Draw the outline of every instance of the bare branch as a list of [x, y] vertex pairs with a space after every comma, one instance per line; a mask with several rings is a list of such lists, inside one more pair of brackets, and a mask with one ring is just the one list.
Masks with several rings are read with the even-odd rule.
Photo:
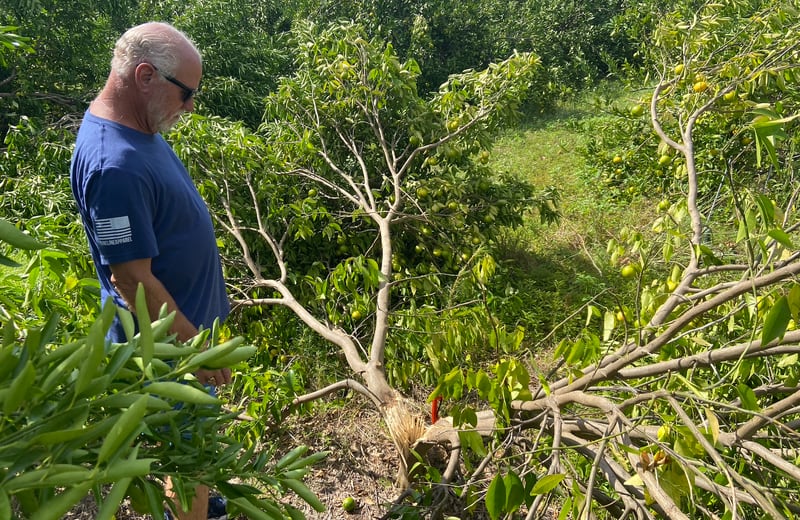
[[750, 440], [754, 434], [764, 426], [769, 423], [770, 419], [789, 409], [796, 407], [800, 404], [800, 391], [797, 391], [786, 398], [773, 404], [767, 408], [760, 414], [755, 416], [739, 428], [735, 433], [736, 439]]
[[582, 371], [584, 375], [572, 381], [568, 377], [555, 382], [550, 385], [551, 391], [569, 392], [573, 390], [584, 388], [603, 380], [613, 379], [620, 370], [642, 358], [659, 350], [670, 341], [673, 336], [679, 332], [695, 317], [700, 316], [722, 304], [754, 289], [771, 285], [785, 279], [797, 276], [800, 271], [800, 262], [758, 277], [744, 281], [712, 298], [694, 307], [674, 320], [666, 330], [641, 347], [631, 344], [626, 345], [613, 354], [606, 357], [597, 364], [588, 367]]
[[293, 405], [298, 405], [313, 401], [320, 398], [335, 392], [346, 389], [354, 391], [371, 399], [373, 403], [376, 407], [380, 408], [383, 404], [377, 396], [362, 384], [352, 379], [346, 379], [337, 382], [315, 391], [296, 397], [293, 401]]
[[[616, 377], [620, 379], [632, 379], [688, 370], [693, 368], [713, 366], [718, 363], [745, 358], [763, 357], [800, 352], [800, 331], [792, 331], [787, 333], [782, 340], [775, 340], [767, 345], [762, 345], [760, 339], [745, 343], [722, 348], [713, 349], [692, 355], [641, 366], [625, 368], [619, 371]], [[780, 347], [781, 344], [791, 344], [787, 346]]]

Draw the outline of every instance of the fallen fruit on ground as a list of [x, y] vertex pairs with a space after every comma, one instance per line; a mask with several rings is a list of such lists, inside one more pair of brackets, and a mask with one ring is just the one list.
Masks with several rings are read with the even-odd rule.
[[357, 505], [355, 499], [352, 497], [347, 497], [342, 501], [342, 506], [343, 510], [349, 513], [355, 511]]

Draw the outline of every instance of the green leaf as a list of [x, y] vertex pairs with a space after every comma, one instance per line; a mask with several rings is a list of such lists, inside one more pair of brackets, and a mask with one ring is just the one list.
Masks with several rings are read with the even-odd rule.
[[774, 225], [775, 217], [775, 209], [774, 205], [769, 197], [763, 194], [757, 194], [755, 198], [763, 224], [770, 227]]
[[101, 320], [96, 320], [90, 329], [85, 346], [81, 349], [85, 354], [84, 359], [79, 368], [78, 376], [75, 382], [75, 395], [79, 395], [91, 385], [95, 377], [104, 357], [104, 341], [103, 324]]
[[285, 508], [291, 520], [306, 520], [306, 517], [302, 511], [290, 505], [285, 504]]
[[603, 341], [608, 341], [610, 338], [614, 328], [615, 322], [615, 315], [613, 311], [607, 310], [604, 314], [603, 337]]
[[324, 459], [329, 455], [329, 451], [321, 451], [295, 461], [286, 466], [284, 470], [289, 471], [296, 470], [300, 469], [307, 470], [307, 467], [312, 465]]
[[692, 492], [693, 483], [689, 481], [686, 471], [676, 465], [668, 465], [663, 472], [659, 473], [659, 483], [667, 494], [675, 501], [678, 502], [683, 498], [690, 495]]
[[146, 411], [147, 403], [147, 395], [142, 395], [135, 403], [119, 416], [111, 430], [102, 445], [99, 451], [97, 461], [101, 464], [112, 459], [122, 447], [124, 443], [144, 428], [142, 420]]
[[154, 518], [163, 518], [164, 514], [164, 509], [162, 491], [154, 482], [148, 479], [139, 478], [135, 480], [140, 486], [143, 497], [143, 503], [153, 515]]
[[785, 296], [781, 296], [775, 303], [765, 318], [761, 339], [762, 345], [766, 345], [776, 339], [783, 338], [789, 322], [791, 318], [791, 313], [788, 300]]
[[788, 234], [781, 229], [775, 228], [768, 232], [769, 236], [788, 249], [794, 250], [793, 244]]
[[29, 398], [36, 376], [36, 371], [32, 362], [28, 361], [18, 375], [12, 382], [5, 395], [2, 404], [3, 413], [7, 416], [17, 411], [28, 396]]
[[9, 267], [18, 267], [21, 265], [6, 256], [2, 254], [0, 254], [0, 265], [3, 265]]
[[218, 360], [223, 358], [233, 353], [244, 341], [244, 337], [237, 336], [221, 344], [217, 345], [188, 358], [183, 361], [180, 366], [184, 371], [193, 372], [197, 369], [203, 367], [209, 367], [207, 368], [217, 367]]
[[679, 380], [696, 395], [702, 399], [709, 399], [708, 392], [703, 390], [696, 384], [688, 378], [680, 374], [676, 373], [674, 377]]
[[42, 503], [39, 509], [30, 518], [30, 520], [60, 520], [76, 504], [83, 498], [84, 498], [94, 483], [90, 480], [65, 490], [57, 496]]
[[101, 483], [108, 483], [117, 481], [128, 478], [132, 479], [146, 476], [151, 473], [152, 465], [158, 461], [158, 459], [152, 458], [138, 458], [139, 445], [135, 445], [126, 460], [119, 460], [108, 467], [97, 477], [97, 481]]
[[567, 476], [563, 474], [551, 474], [553, 475], [548, 475], [538, 480], [531, 492], [532, 495], [540, 495], [548, 493], [557, 487]]
[[323, 512], [327, 509], [325, 506], [319, 499], [305, 484], [298, 480], [294, 479], [280, 479], [281, 483], [293, 491], [312, 507], [316, 512]]
[[568, 520], [569, 516], [572, 511], [572, 497], [567, 497], [561, 506], [561, 510], [557, 519], [558, 520]]
[[486, 454], [486, 449], [481, 436], [477, 431], [471, 430], [459, 430], [458, 434], [462, 447], [472, 451], [480, 457], [484, 457]]
[[783, 355], [778, 363], [778, 368], [787, 368], [796, 366], [800, 360], [800, 356], [796, 353], [790, 354]]
[[0, 518], [12, 518], [12, 513], [10, 501], [8, 495], [4, 489], [0, 489]]
[[117, 307], [109, 297], [104, 304], [103, 307], [110, 306], [116, 308], [117, 314], [121, 323], [127, 339], [129, 341], [133, 339], [135, 335], [135, 325], [133, 317], [130, 311], [121, 307]]
[[275, 468], [279, 471], [285, 469], [291, 469], [287, 467], [297, 460], [308, 451], [308, 447], [304, 445], [296, 447], [285, 454], [276, 464]]
[[127, 491], [133, 478], [124, 478], [115, 482], [112, 487], [110, 492], [103, 498], [102, 503], [94, 520], [114, 520], [116, 514], [122, 501], [127, 495]]
[[91, 479], [92, 471], [82, 466], [70, 464], [53, 464], [41, 468], [25, 471], [21, 473], [4, 484], [6, 491], [16, 494], [25, 489], [31, 489], [73, 486]]
[[707, 421], [707, 425], [706, 430], [711, 437], [712, 444], [716, 445], [719, 437], [720, 431], [720, 427], [718, 418], [715, 414], [710, 408], [706, 408], [705, 411]]
[[565, 361], [568, 365], [572, 365], [582, 361], [585, 361], [584, 356], [586, 348], [586, 342], [583, 338], [579, 338], [572, 346], [568, 352]]
[[497, 520], [505, 509], [506, 492], [505, 485], [502, 475], [498, 474], [494, 478], [490, 484], [485, 497], [485, 502], [488, 514], [492, 520]]
[[787, 300], [790, 310], [792, 317], [797, 325], [800, 325], [800, 284], [794, 284], [789, 291], [787, 296]]
[[220, 405], [221, 401], [217, 398], [212, 396], [205, 391], [190, 385], [177, 382], [167, 381], [159, 381], [148, 384], [144, 389], [144, 391], [181, 402], [200, 405]]
[[208, 368], [220, 368], [233, 367], [257, 354], [258, 348], [254, 346], [249, 345], [247, 346], [239, 346], [232, 352], [210, 361], [207, 362], [203, 365]]
[[524, 502], [525, 496], [525, 487], [518, 475], [512, 471], [507, 474], [504, 478], [504, 485], [506, 489], [506, 505], [505, 510], [507, 513], [511, 513], [517, 510], [520, 505]]
[[737, 387], [737, 392], [741, 401], [742, 408], [749, 410], [759, 410], [757, 399], [754, 391], [750, 387], [743, 383], [740, 383]]
[[716, 256], [712, 250], [706, 245], [701, 244], [696, 246], [698, 255], [702, 257], [704, 261], [711, 265], [722, 265], [725, 263]]
[[46, 247], [46, 245], [38, 241], [29, 235], [22, 232], [14, 225], [0, 217], [0, 240], [7, 243], [16, 248], [28, 250], [42, 249]]
[[148, 367], [153, 357], [154, 351], [154, 339], [149, 311], [147, 305], [147, 301], [143, 284], [139, 283], [137, 288], [135, 305], [139, 328], [139, 345], [144, 368]]
[[260, 508], [256, 506], [246, 497], [238, 497], [230, 500], [229, 502], [244, 513], [248, 519], [259, 520], [283, 520], [284, 517], [281, 511], [273, 505], [272, 507], [264, 507]]
[[624, 485], [629, 486], [639, 487], [643, 487], [644, 483], [640, 475], [636, 474], [632, 476], [624, 482]]
[[115, 416], [110, 416], [98, 420], [90, 425], [67, 429], [62, 429], [44, 432], [33, 437], [30, 441], [31, 445], [49, 445], [67, 443], [73, 440], [80, 439], [84, 441], [84, 443], [89, 442], [102, 435], [113, 426]]

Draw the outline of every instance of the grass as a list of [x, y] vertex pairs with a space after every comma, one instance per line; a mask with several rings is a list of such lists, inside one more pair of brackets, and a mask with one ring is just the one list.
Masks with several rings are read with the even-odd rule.
[[[590, 99], [582, 98], [560, 106], [552, 114], [528, 121], [520, 128], [510, 131], [498, 141], [493, 152], [493, 165], [497, 171], [506, 171], [527, 180], [540, 189], [555, 185], [561, 197], [559, 204], [561, 219], [557, 224], [543, 225], [535, 215], [527, 219], [524, 226], [507, 232], [498, 243], [498, 255], [505, 268], [503, 282], [516, 294], [519, 308], [510, 310], [506, 318], [518, 320], [526, 329], [526, 346], [535, 353], [552, 349], [557, 339], [576, 334], [584, 324], [585, 314], [583, 307], [599, 295], [606, 294], [610, 303], [617, 293], [626, 293], [628, 282], [620, 277], [618, 267], [610, 264], [606, 250], [607, 241], [632, 222], [646, 222], [651, 202], [646, 200], [625, 204], [612, 201], [593, 185], [582, 151], [593, 119], [605, 116], [589, 112]], [[625, 98], [625, 91], [611, 91], [611, 97]]]

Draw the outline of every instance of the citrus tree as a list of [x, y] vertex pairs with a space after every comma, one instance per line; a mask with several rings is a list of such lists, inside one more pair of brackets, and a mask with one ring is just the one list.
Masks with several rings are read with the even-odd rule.
[[[588, 306], [585, 329], [578, 337], [563, 339], [556, 350], [556, 368], [548, 372], [514, 374], [512, 361], [498, 363], [494, 370], [452, 371], [435, 392], [448, 396], [461, 395], [467, 387], [490, 401], [508, 429], [498, 440], [504, 450], [487, 450], [483, 466], [497, 469], [486, 489], [472, 476], [463, 492], [480, 493], [492, 519], [520, 509], [530, 518], [549, 518], [555, 505], [563, 517], [668, 518], [795, 518], [799, 512], [798, 373], [800, 298], [794, 173], [798, 50], [796, 6], [791, 1], [750, 2], [731, 0], [683, 7], [663, 17], [650, 44], [654, 83], [639, 104], [621, 109], [589, 148], [603, 177], [620, 168], [626, 183], [666, 197], [657, 220], [621, 230], [609, 245], [609, 263], [634, 283], [635, 298], [604, 307]], [[539, 380], [530, 391], [529, 380]]]
[[[265, 121], [257, 133], [216, 119], [194, 118], [188, 123], [192, 131], [174, 136], [176, 149], [200, 176], [198, 183], [229, 237], [228, 278], [237, 286], [236, 302], [241, 308], [278, 306], [289, 310], [306, 329], [341, 352], [351, 373], [308, 395], [293, 395], [295, 405], [349, 387], [371, 398], [379, 408], [403, 457], [424, 429], [423, 417], [397, 390], [398, 385], [435, 383], [439, 374], [464, 361], [464, 353], [493, 336], [495, 349], [514, 348], [522, 337], [516, 330], [507, 331], [487, 310], [480, 297], [494, 264], [482, 248], [502, 226], [519, 224], [524, 213], [538, 209], [545, 218], [555, 218], [554, 206], [536, 195], [531, 186], [508, 177], [491, 175], [487, 167], [492, 135], [514, 116], [539, 65], [535, 55], [516, 55], [485, 70], [454, 75], [430, 101], [419, 97], [415, 83], [419, 71], [414, 61], [400, 62], [390, 46], [368, 39], [358, 26], [348, 24], [323, 28], [308, 25], [296, 30], [296, 72], [268, 96]], [[246, 315], [256, 329], [270, 328], [254, 311]], [[196, 141], [182, 135], [206, 136]]]
[[548, 73], [546, 79], [530, 87], [535, 94], [528, 101], [537, 112], [549, 108], [556, 94], [592, 85], [599, 79], [635, 61], [634, 53], [636, 40], [625, 28], [626, 23], [618, 20], [628, 10], [640, 12], [639, 3], [628, 0], [603, 1], [583, 0], [570, 2], [552, 1], [509, 2], [493, 0], [484, 1], [398, 0], [380, 2], [360, 0], [336, 1], [298, 1], [286, 5], [285, 14], [323, 24], [335, 20], [350, 20], [363, 24], [370, 35], [392, 43], [401, 59], [413, 59], [420, 64], [419, 91], [425, 95], [435, 92], [451, 73], [467, 69], [480, 69], [517, 51], [537, 53]]

